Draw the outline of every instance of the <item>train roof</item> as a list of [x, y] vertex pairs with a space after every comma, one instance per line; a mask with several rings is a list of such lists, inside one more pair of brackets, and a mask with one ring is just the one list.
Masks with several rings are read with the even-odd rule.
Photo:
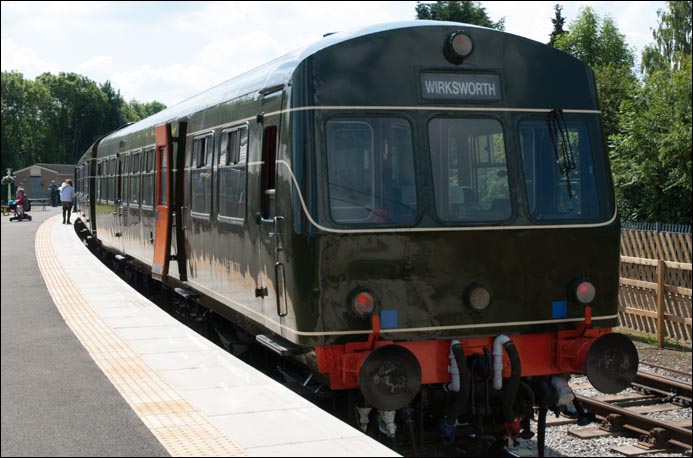
[[191, 114], [250, 93], [288, 83], [295, 69], [306, 59], [312, 55], [326, 48], [357, 38], [390, 30], [419, 27], [463, 26], [467, 28], [494, 30], [479, 26], [452, 22], [420, 20], [371, 25], [360, 28], [327, 35], [317, 42], [287, 54], [226, 81], [142, 120], [113, 132], [110, 138], [117, 138], [173, 121]]

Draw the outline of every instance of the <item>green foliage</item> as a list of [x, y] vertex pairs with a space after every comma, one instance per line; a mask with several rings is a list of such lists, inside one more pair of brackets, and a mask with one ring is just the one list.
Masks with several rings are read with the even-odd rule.
[[611, 138], [613, 147], [612, 165], [622, 219], [634, 221], [658, 221], [674, 223], [691, 223], [692, 165], [691, 167], [693, 92], [691, 81], [691, 2], [669, 2], [667, 11], [658, 11], [659, 20], [658, 29], [653, 31], [653, 43], [645, 48], [642, 55], [643, 83], [635, 92], [635, 97], [624, 101], [619, 118], [620, 131]]
[[437, 1], [434, 3], [417, 2], [416, 9], [416, 18], [422, 20], [433, 20], [458, 22], [472, 24], [492, 28], [499, 30], [504, 30], [505, 18], [501, 18], [498, 22], [493, 22], [489, 17], [485, 9], [480, 2], [468, 1]]
[[630, 67], [608, 64], [593, 68], [599, 101], [600, 109], [602, 113], [602, 122], [604, 133], [604, 137], [608, 139], [619, 132], [620, 124], [619, 116], [621, 112], [622, 104], [627, 102], [632, 98], [639, 87], [638, 81]]
[[654, 43], [648, 46], [643, 50], [642, 57], [641, 71], [646, 73], [667, 68], [673, 70], [681, 68], [682, 59], [691, 55], [692, 9], [692, 1], [669, 1], [667, 5], [667, 11], [659, 10], [657, 14], [659, 18], [657, 30], [653, 30], [653, 37]]
[[562, 6], [559, 4], [555, 4], [554, 7], [555, 15], [553, 19], [551, 19], [553, 25], [553, 29], [550, 35], [549, 45], [554, 46], [557, 38], [568, 32], [564, 29], [565, 19], [562, 15]]
[[2, 153], [0, 169], [12, 168], [16, 170], [38, 162], [73, 164], [98, 137], [117, 128], [126, 122], [139, 120], [165, 108], [160, 102], [141, 103], [134, 100], [128, 104], [109, 82], [99, 85], [85, 77], [74, 73], [42, 74], [34, 81], [25, 79], [21, 73], [2, 71]]
[[557, 37], [554, 44], [557, 49], [563, 50], [591, 66], [595, 74], [595, 79], [604, 129], [604, 134], [607, 139], [618, 132], [620, 107], [623, 102], [629, 99], [637, 88], [637, 80], [632, 69], [634, 58], [633, 52], [628, 48], [624, 37], [618, 30], [613, 20], [608, 16], [602, 19], [589, 6], [581, 9], [577, 17], [571, 24], [570, 31]]
[[658, 30], [653, 32], [654, 43], [643, 51], [643, 67], [648, 74], [641, 84], [632, 72], [634, 57], [611, 18], [600, 19], [590, 7], [584, 8], [572, 24], [569, 32], [558, 37], [554, 46], [582, 60], [593, 68], [601, 110], [605, 135], [609, 140], [611, 162], [620, 213], [624, 220], [681, 223], [691, 222], [691, 18], [691, 2], [668, 2], [668, 11], [658, 13], [660, 20]]
[[691, 163], [692, 139], [691, 54], [680, 59], [681, 68], [677, 70], [662, 69], [652, 72], [634, 98], [624, 104], [621, 119], [621, 132], [613, 137], [612, 167], [622, 216], [625, 220], [640, 221], [659, 221], [677, 223], [691, 223], [692, 168]]
[[48, 161], [42, 156], [38, 162], [74, 163], [84, 152], [98, 135], [108, 128], [105, 124], [105, 115], [107, 108], [107, 100], [105, 95], [99, 88], [96, 83], [85, 77], [74, 73], [61, 73], [57, 76], [45, 72], [37, 78], [36, 82], [47, 88], [53, 100], [52, 110], [44, 114], [44, 123], [49, 127], [44, 151], [50, 151], [52, 160]]
[[41, 144], [48, 131], [41, 121], [43, 111], [49, 108], [49, 95], [44, 87], [24, 79], [22, 74], [17, 72], [3, 72], [1, 81], [2, 129], [2, 169], [9, 167], [16, 169], [16, 164], [23, 164], [33, 161], [35, 157], [35, 147]]
[[146, 103], [141, 103], [135, 100], [133, 100], [125, 106], [123, 112], [126, 122], [136, 122], [160, 111], [166, 108], [165, 105], [157, 101]]
[[634, 55], [625, 42], [625, 37], [618, 30], [612, 18], [608, 16], [602, 20], [591, 7], [584, 7], [580, 12], [576, 20], [571, 24], [570, 31], [557, 38], [554, 46], [572, 55], [592, 67], [610, 65], [618, 67], [632, 67], [634, 62]]

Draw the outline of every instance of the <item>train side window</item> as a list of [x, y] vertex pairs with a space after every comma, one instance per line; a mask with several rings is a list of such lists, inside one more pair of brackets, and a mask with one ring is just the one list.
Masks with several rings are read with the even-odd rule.
[[140, 199], [140, 190], [141, 152], [138, 151], [132, 155], [131, 165], [130, 188], [130, 205], [139, 205]]
[[434, 186], [437, 215], [443, 220], [451, 222], [484, 221], [501, 221], [509, 219], [512, 214], [504, 138], [501, 124], [496, 120], [488, 119], [436, 118], [429, 123], [429, 137], [434, 177]]
[[520, 141], [528, 205], [531, 216], [537, 220], [592, 220], [598, 217], [600, 212], [595, 173], [587, 128], [583, 123], [571, 121], [561, 127], [563, 131], [558, 140], [555, 133], [553, 138], [545, 119], [520, 122]]
[[141, 202], [143, 206], [152, 207], [154, 203], [155, 165], [155, 148], [151, 148], [143, 151], [142, 178], [142, 189]]
[[192, 184], [192, 193], [191, 210], [193, 213], [210, 215], [212, 207], [212, 179], [213, 135], [210, 133], [193, 139], [192, 150], [193, 151], [191, 176]]
[[218, 211], [219, 216], [233, 218], [244, 219], [246, 208], [247, 155], [248, 147], [248, 126], [241, 126], [222, 131], [220, 153], [218, 157], [218, 200], [219, 204]]
[[109, 162], [109, 176], [108, 180], [109, 182], [109, 201], [114, 203], [117, 198], [116, 179], [116, 175], [118, 166], [116, 157], [112, 157]]
[[106, 200], [110, 203], [113, 199], [113, 159], [109, 158], [106, 162]]
[[110, 198], [110, 193], [109, 186], [110, 182], [109, 178], [110, 174], [110, 159], [104, 159], [103, 164], [103, 186], [102, 199], [107, 203]]
[[102, 181], [103, 165], [103, 161], [98, 161], [97, 165], [96, 180], [96, 198], [98, 202], [100, 202], [102, 194], [103, 180]]
[[123, 185], [122, 193], [122, 197], [120, 198], [123, 203], [127, 202], [130, 195], [130, 179], [131, 169], [132, 155], [128, 153], [124, 158], [123, 164], [122, 179]]
[[168, 167], [167, 149], [165, 146], [158, 149], [161, 155], [161, 181], [160, 190], [159, 201], [157, 205], [168, 205], [168, 179], [167, 181]]

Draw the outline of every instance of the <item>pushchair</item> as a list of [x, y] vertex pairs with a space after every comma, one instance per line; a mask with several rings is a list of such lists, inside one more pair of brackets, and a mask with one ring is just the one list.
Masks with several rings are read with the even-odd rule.
[[14, 216], [10, 218], [10, 221], [25, 221], [23, 220], [31, 221], [32, 217], [27, 213], [30, 209], [30, 200], [27, 198], [25, 198], [26, 202], [26, 207], [21, 203], [18, 204], [16, 201], [12, 200], [8, 201], [8, 206], [9, 210], [14, 212]]

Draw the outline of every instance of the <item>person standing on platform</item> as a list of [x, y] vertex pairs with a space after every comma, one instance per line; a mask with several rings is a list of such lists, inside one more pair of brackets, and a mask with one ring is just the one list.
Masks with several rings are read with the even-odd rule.
[[58, 187], [54, 179], [51, 183], [48, 187], [49, 191], [50, 191], [51, 205], [53, 207], [57, 207], [58, 201], [59, 192], [58, 191]]
[[62, 205], [63, 224], [71, 224], [70, 219], [73, 202], [74, 194], [74, 189], [71, 179], [67, 179], [63, 184], [60, 189], [60, 197]]

